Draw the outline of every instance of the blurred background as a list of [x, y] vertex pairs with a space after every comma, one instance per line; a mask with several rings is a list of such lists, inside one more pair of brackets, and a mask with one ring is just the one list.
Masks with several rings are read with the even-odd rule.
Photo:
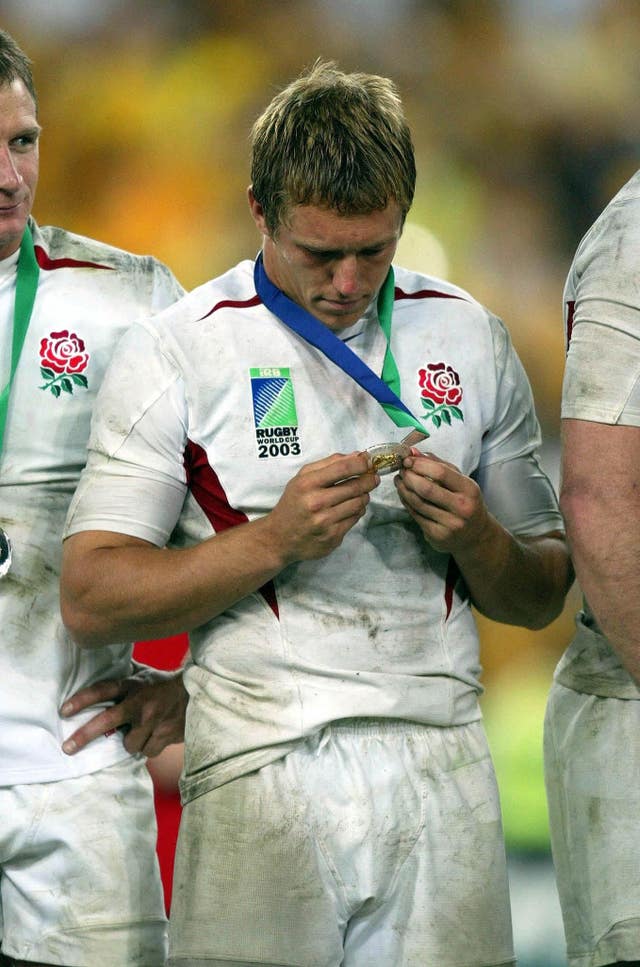
[[[35, 214], [41, 224], [54, 223], [166, 261], [188, 289], [256, 252], [260, 242], [246, 207], [249, 126], [277, 89], [319, 56], [336, 60], [342, 68], [392, 75], [400, 88], [414, 135], [418, 166], [418, 190], [396, 261], [445, 277], [466, 288], [506, 321], [531, 380], [544, 433], [543, 459], [557, 483], [559, 406], [564, 353], [561, 310], [564, 279], [578, 240], [604, 205], [639, 165], [640, 3], [631, 0], [0, 0], [0, 22], [33, 58], [43, 126], [41, 176]], [[561, 924], [550, 859], [541, 762], [541, 737], [545, 698], [556, 661], [569, 640], [579, 597], [575, 590], [562, 617], [543, 632], [531, 633], [481, 621], [485, 684], [483, 706], [501, 788], [510, 863], [517, 953], [521, 967], [561, 967], [565, 964]], [[161, 821], [163, 864], [170, 864], [176, 812]], [[162, 649], [146, 647], [143, 654], [166, 665], [180, 658], [184, 642]], [[171, 799], [171, 780], [157, 770], [159, 798]]]

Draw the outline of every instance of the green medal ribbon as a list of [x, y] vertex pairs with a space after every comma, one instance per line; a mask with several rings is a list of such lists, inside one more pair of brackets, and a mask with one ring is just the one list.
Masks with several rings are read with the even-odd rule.
[[[379, 322], [386, 339], [386, 349], [381, 377], [383, 381], [399, 399], [401, 395], [401, 385], [399, 373], [390, 345], [392, 316], [395, 293], [395, 281], [393, 269], [391, 266], [378, 295], [377, 308]], [[407, 410], [388, 402], [383, 402], [381, 405], [392, 421], [398, 426], [413, 427], [428, 437], [423, 423]]]
[[18, 263], [13, 320], [11, 363], [9, 379], [0, 396], [0, 454], [2, 450], [10, 394], [15, 374], [31, 316], [38, 286], [39, 268], [36, 258], [31, 230], [27, 224], [22, 239]]

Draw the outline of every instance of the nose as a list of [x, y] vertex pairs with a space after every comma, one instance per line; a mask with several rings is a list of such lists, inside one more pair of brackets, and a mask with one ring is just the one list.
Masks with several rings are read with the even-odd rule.
[[12, 193], [18, 189], [22, 182], [22, 178], [17, 168], [11, 151], [8, 144], [0, 145], [0, 190]]
[[356, 254], [348, 254], [339, 259], [334, 269], [333, 280], [333, 284], [336, 290], [340, 295], [347, 296], [355, 294], [359, 291], [358, 268], [358, 260]]

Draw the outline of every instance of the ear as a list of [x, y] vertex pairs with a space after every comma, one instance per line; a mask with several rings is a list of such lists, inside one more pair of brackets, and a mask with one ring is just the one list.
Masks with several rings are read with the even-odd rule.
[[259, 231], [264, 237], [269, 237], [270, 233], [267, 227], [263, 208], [260, 202], [255, 197], [252, 186], [251, 184], [247, 190], [247, 195], [250, 212]]

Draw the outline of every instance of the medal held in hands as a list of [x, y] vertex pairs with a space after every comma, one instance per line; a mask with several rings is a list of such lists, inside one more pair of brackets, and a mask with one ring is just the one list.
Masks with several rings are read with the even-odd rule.
[[380, 444], [367, 448], [365, 452], [370, 459], [372, 471], [381, 476], [398, 471], [402, 468], [404, 458], [410, 454], [410, 448], [401, 442], [397, 443], [390, 443]]
[[369, 447], [365, 451], [370, 457], [372, 471], [380, 475], [396, 472], [402, 469], [403, 461], [411, 452], [411, 448], [428, 437], [428, 433], [415, 429], [398, 442], [380, 444]]

